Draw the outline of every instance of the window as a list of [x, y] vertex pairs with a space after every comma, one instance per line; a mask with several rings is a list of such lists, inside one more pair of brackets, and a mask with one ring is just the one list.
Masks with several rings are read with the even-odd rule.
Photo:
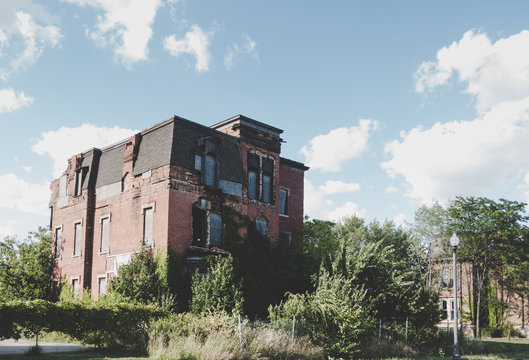
[[67, 194], [67, 177], [68, 176], [64, 175], [60, 177], [59, 182], [59, 197], [65, 197]]
[[193, 205], [192, 209], [193, 223], [192, 222], [193, 240], [194, 244], [201, 246], [205, 246], [206, 241], [207, 237], [206, 228], [206, 210], [203, 209], [198, 202]]
[[72, 290], [74, 299], [78, 299], [79, 297], [79, 278], [73, 278], [72, 281]]
[[267, 236], [268, 230], [268, 222], [265, 220], [259, 220], [257, 219], [255, 220], [256, 224], [256, 228], [259, 233], [264, 236]]
[[152, 207], [145, 207], [143, 210], [144, 220], [143, 235], [143, 239], [144, 245], [153, 245], [153, 218], [154, 208]]
[[212, 154], [207, 154], [205, 160], [204, 182], [207, 186], [215, 187], [216, 185], [216, 159], [214, 155]]
[[222, 226], [223, 228], [222, 220], [222, 216], [219, 214], [211, 212], [209, 215], [209, 246], [221, 246], [222, 242]]
[[55, 233], [55, 237], [56, 241], [55, 246], [55, 259], [59, 259], [61, 254], [60, 255], [61, 250], [62, 234], [62, 228], [56, 228]]
[[81, 238], [82, 234], [81, 232], [82, 226], [81, 228], [82, 223], [77, 221], [74, 225], [74, 243], [73, 256], [80, 256], [81, 254]]
[[109, 235], [110, 217], [111, 216], [107, 215], [103, 217], [101, 217], [101, 236], [100, 253], [108, 253], [109, 251]]
[[248, 156], [248, 198], [251, 200], [258, 200], [258, 189], [259, 167], [259, 157], [250, 153]]
[[442, 300], [441, 303], [441, 307], [443, 314], [443, 318], [449, 320], [447, 321], [452, 321], [454, 318], [454, 304], [453, 300]]
[[107, 279], [106, 275], [103, 275], [98, 277], [98, 284], [99, 292], [99, 296], [102, 296], [106, 295], [107, 291]]
[[265, 203], [272, 203], [273, 195], [273, 160], [269, 159], [263, 159], [263, 168], [262, 191], [262, 201]]
[[274, 204], [274, 159], [261, 158], [255, 154], [248, 154], [248, 199], [253, 200], [259, 200], [265, 203]]
[[453, 282], [452, 273], [450, 269], [443, 269], [441, 279], [441, 287], [444, 288], [452, 288], [453, 284]]
[[82, 193], [83, 173], [83, 169], [81, 168], [75, 172], [75, 183], [74, 196], [80, 196]]
[[202, 155], [198, 154], [195, 154], [194, 157], [194, 169], [200, 171], [202, 170]]
[[290, 246], [291, 242], [291, 234], [286, 232], [280, 232], [280, 239], [281, 243], [287, 246]]
[[287, 216], [288, 214], [288, 191], [284, 189], [280, 189], [279, 192], [279, 214]]

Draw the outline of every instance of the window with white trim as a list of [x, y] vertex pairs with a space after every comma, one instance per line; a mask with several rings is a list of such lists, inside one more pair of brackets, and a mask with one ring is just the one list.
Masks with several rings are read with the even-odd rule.
[[102, 276], [98, 276], [98, 284], [99, 296], [103, 296], [107, 294], [107, 276], [105, 275], [100, 275]]
[[153, 245], [153, 223], [154, 207], [150, 206], [152, 207], [144, 207], [143, 210], [143, 221], [144, 219], [143, 228], [143, 241], [144, 245], [148, 245], [149, 246]]
[[74, 224], [74, 243], [73, 256], [80, 256], [81, 254], [81, 245], [82, 227], [82, 223], [83, 222], [79, 221]]
[[75, 277], [77, 278], [72, 278], [71, 282], [73, 295], [74, 299], [78, 299], [79, 297], [79, 293], [80, 289], [79, 284], [79, 277]]
[[62, 227], [60, 227], [55, 229], [55, 259], [59, 259], [61, 255], [62, 231]]
[[280, 189], [279, 192], [279, 214], [281, 215], [288, 216], [288, 191], [285, 189]]
[[110, 215], [107, 215], [100, 218], [101, 226], [101, 236], [100, 249], [100, 253], [108, 253], [109, 251], [109, 243], [110, 219]]

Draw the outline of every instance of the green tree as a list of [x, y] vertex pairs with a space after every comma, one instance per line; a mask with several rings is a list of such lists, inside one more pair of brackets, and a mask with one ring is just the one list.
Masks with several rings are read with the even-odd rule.
[[221, 311], [241, 314], [243, 305], [243, 297], [241, 289], [241, 283], [236, 277], [234, 270], [232, 257], [211, 256], [206, 259], [208, 269], [206, 275], [202, 275], [197, 272], [193, 275], [191, 288], [192, 290], [191, 311], [198, 314], [208, 312], [216, 312]]
[[151, 248], [142, 248], [141, 251], [133, 256], [129, 264], [120, 266], [118, 270], [118, 276], [110, 281], [109, 292], [109, 296], [136, 303], [145, 304], [155, 304], [165, 308], [174, 309], [176, 305], [174, 291], [170, 288], [167, 271], [167, 261], [165, 253], [160, 253], [155, 256]]
[[472, 316], [476, 331], [474, 336], [480, 336], [481, 321], [488, 321], [488, 315], [483, 305], [483, 300], [487, 300], [486, 290], [489, 285], [490, 277], [496, 275], [497, 279], [503, 281], [504, 273], [503, 269], [509, 262], [508, 258], [515, 252], [519, 250], [519, 246], [523, 241], [526, 230], [525, 224], [528, 218], [525, 212], [525, 204], [518, 202], [502, 199], [495, 201], [481, 197], [457, 197], [450, 205], [448, 209], [450, 216], [450, 230], [455, 232], [461, 239], [459, 250], [459, 260], [472, 264], [473, 282], [473, 296], [475, 303]]
[[46, 299], [52, 299], [52, 284], [51, 280], [53, 261], [51, 249], [52, 245], [51, 235], [48, 229], [40, 226], [37, 231], [31, 232], [27, 239], [20, 241], [12, 237], [7, 237], [0, 241], [0, 301], [7, 301], [15, 299], [23, 300]]

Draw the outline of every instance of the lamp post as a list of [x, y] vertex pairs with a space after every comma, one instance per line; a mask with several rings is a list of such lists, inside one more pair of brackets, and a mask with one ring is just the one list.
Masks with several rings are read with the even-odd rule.
[[460, 360], [461, 358], [459, 351], [458, 330], [458, 317], [457, 294], [457, 257], [456, 253], [459, 243], [459, 239], [455, 233], [454, 233], [450, 239], [450, 244], [453, 250], [453, 279], [454, 283], [453, 288], [454, 300], [453, 304], [454, 308], [454, 322], [453, 326], [454, 334], [454, 351], [452, 359], [455, 360]]

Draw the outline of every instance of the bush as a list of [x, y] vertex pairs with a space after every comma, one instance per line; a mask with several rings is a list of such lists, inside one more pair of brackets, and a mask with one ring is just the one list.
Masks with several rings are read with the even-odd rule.
[[367, 343], [370, 335], [375, 327], [375, 322], [364, 303], [365, 291], [350, 287], [350, 282], [337, 275], [331, 276], [324, 271], [319, 278], [316, 290], [312, 293], [290, 295], [286, 301], [275, 307], [270, 307], [269, 311], [272, 324], [277, 327], [287, 329], [295, 315], [298, 332], [307, 335], [317, 344], [324, 347], [333, 356], [342, 356], [347, 357], [357, 354]]
[[86, 304], [74, 302], [54, 303], [42, 300], [33, 301], [16, 301], [5, 303], [0, 303], [0, 339], [12, 338], [19, 339], [22, 335], [26, 337], [33, 337], [39, 333], [57, 331], [66, 334], [87, 344], [106, 347], [119, 347], [140, 349], [144, 346], [147, 326], [151, 319], [159, 318], [167, 313], [157, 307], [125, 303], [117, 304], [96, 303]]

